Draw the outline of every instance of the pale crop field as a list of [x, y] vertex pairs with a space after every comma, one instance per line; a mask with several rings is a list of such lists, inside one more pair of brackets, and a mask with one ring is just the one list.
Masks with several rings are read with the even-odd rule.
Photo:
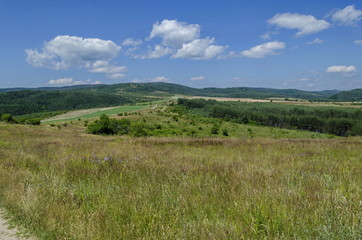
[[41, 121], [44, 123], [54, 123], [62, 121], [70, 121], [80, 119], [85, 119], [98, 117], [103, 114], [110, 115], [114, 115], [120, 113], [130, 112], [140, 110], [145, 108], [149, 106], [143, 105], [136, 105], [134, 106], [121, 106], [117, 107], [99, 108], [80, 110], [71, 111], [64, 114], [58, 115], [54, 117], [47, 119]]
[[309, 139], [227, 138], [200, 138], [182, 137], [136, 138], [113, 136], [99, 136], [86, 134], [83, 126], [74, 124], [60, 129], [47, 126], [29, 126], [0, 124], [0, 204], [13, 218], [13, 222], [23, 225], [40, 239], [78, 239], [82, 240], [105, 239], [362, 239], [362, 138]]

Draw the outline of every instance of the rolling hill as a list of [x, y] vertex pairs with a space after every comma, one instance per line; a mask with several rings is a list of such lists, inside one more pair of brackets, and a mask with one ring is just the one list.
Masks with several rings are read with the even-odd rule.
[[0, 89], [0, 113], [10, 113], [14, 115], [19, 115], [47, 111], [52, 111], [82, 109], [89, 108], [114, 106], [152, 100], [156, 98], [175, 95], [201, 96], [216, 97], [243, 98], [255, 98], [259, 99], [274, 98], [300, 98], [308, 100], [320, 100], [327, 101], [333, 95], [338, 93], [338, 90], [320, 91], [311, 92], [294, 89], [249, 88], [248, 87], [226, 88], [205, 88], [199, 89], [171, 83], [126, 83], [110, 85], [86, 85], [51, 88], [22, 89], [18, 88], [12, 89]]
[[362, 101], [362, 89], [356, 89], [348, 91], [343, 91], [333, 95], [329, 98], [335, 101], [347, 101], [351, 102], [356, 101]]

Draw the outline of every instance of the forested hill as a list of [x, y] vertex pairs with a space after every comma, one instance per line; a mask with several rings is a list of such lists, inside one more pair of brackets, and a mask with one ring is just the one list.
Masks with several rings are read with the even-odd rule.
[[231, 88], [204, 88], [200, 89], [169, 83], [122, 83], [124, 84], [104, 85], [87, 85], [53, 88], [43, 88], [22, 90], [16, 89], [0, 89], [0, 113], [10, 113], [14, 115], [19, 115], [38, 112], [79, 109], [112, 106], [150, 100], [156, 97], [171, 96], [176, 94], [194, 96], [226, 97], [235, 98], [300, 98], [310, 100], [326, 100], [334, 94], [338, 93], [338, 90], [311, 92], [293, 89], [248, 88], [247, 87]]
[[362, 89], [355, 89], [353, 90], [340, 92], [331, 96], [330, 98], [333, 100], [338, 101], [346, 101], [350, 102], [355, 101], [362, 101]]
[[239, 87], [227, 88], [193, 88], [181, 85], [169, 83], [127, 83], [123, 84], [105, 85], [91, 87], [86, 89], [92, 89], [96, 91], [115, 93], [132, 93], [158, 95], [171, 95], [178, 94], [194, 96], [224, 97], [237, 98], [288, 98], [300, 98], [309, 100], [326, 99], [339, 92], [338, 90], [316, 91], [315, 92], [309, 91], [305, 91], [294, 89], [282, 89], [260, 88]]
[[48, 91], [59, 90], [76, 90], [82, 89], [85, 91], [95, 91], [111, 93], [126, 93], [151, 94], [151, 95], [164, 94], [170, 95], [175, 94], [180, 94], [196, 96], [224, 97], [245, 98], [270, 98], [275, 97], [300, 98], [309, 100], [312, 99], [326, 99], [341, 91], [336, 90], [316, 91], [306, 91], [294, 89], [283, 89], [261, 88], [240, 87], [224, 88], [193, 88], [177, 84], [156, 82], [158, 83], [125, 83], [109, 85], [84, 85], [60, 87], [45, 87], [29, 89], [31, 88], [14, 88], [0, 89], [0, 92], [6, 92], [24, 90], [44, 90]]
[[26, 90], [0, 93], [0, 114], [7, 113], [14, 115], [20, 115], [48, 111], [70, 110], [114, 106], [149, 100], [150, 99], [134, 96], [125, 96], [95, 91], [86, 91], [82, 90], [44, 91], [38, 91]]

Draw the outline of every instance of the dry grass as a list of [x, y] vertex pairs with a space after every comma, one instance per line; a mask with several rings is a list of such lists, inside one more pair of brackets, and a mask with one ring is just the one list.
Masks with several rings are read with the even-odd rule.
[[362, 105], [354, 105], [350, 102], [339, 102], [335, 103], [331, 102], [311, 102], [303, 100], [304, 101], [286, 101], [282, 98], [273, 98], [263, 99], [241, 98], [234, 98], [214, 97], [192, 96], [182, 96], [183, 98], [192, 99], [203, 99], [207, 100], [226, 101], [230, 101], [251, 102], [270, 102], [272, 99], [273, 103], [275, 103], [293, 105], [308, 106], [319, 107], [323, 106], [324, 107], [345, 107], [362, 108]]
[[258, 138], [242, 139], [194, 138], [129, 138], [96, 136], [84, 134], [82, 128], [76, 126], [59, 129], [47, 127], [0, 125], [0, 203], [13, 215], [15, 220], [23, 224], [41, 239], [240, 239], [361, 239], [362, 235], [362, 142], [361, 138], [348, 138], [316, 140], [266, 139]]

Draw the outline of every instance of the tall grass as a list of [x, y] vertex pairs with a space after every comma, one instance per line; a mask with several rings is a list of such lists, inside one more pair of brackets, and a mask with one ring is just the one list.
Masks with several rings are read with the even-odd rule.
[[17, 222], [21, 223], [41, 239], [241, 239], [362, 239], [362, 142], [361, 138], [294, 140], [256, 138], [242, 139], [198, 138], [127, 138], [86, 135], [84, 129], [77, 126], [59, 129], [47, 127], [0, 125], [0, 201]]

